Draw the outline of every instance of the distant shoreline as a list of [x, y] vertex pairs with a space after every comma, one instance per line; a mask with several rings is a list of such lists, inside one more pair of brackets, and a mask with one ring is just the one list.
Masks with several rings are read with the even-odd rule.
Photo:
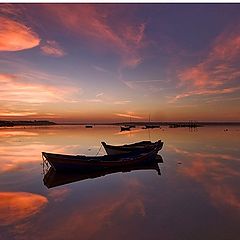
[[[90, 125], [95, 126], [99, 126], [103, 125], [110, 126], [119, 126], [132, 125], [139, 126], [154, 125], [167, 126], [175, 124], [180, 125], [189, 125], [193, 124], [188, 122], [189, 121], [169, 121], [163, 122], [158, 121], [154, 122], [126, 122], [108, 123], [92, 123], [88, 122], [84, 123], [57, 123], [57, 125], [81, 125], [86, 126]], [[200, 121], [195, 123], [195, 124], [201, 126], [201, 127], [211, 125], [217, 125], [215, 126], [222, 125], [240, 125], [240, 122], [206, 122]]]
[[57, 123], [49, 121], [43, 120], [24, 121], [6, 121], [0, 120], [0, 127], [6, 127], [23, 126], [40, 126], [53, 125], [57, 125]]
[[151, 125], [154, 126], [160, 126], [181, 127], [193, 127], [214, 126], [218, 126], [229, 125], [231, 126], [236, 125], [240, 125], [240, 122], [220, 122], [212, 121], [214, 122], [194, 121], [168, 121], [142, 122], [126, 122], [106, 123], [93, 123], [89, 122], [81, 123], [58, 123], [50, 121], [44, 120], [21, 121], [8, 121], [0, 120], [0, 127], [4, 127], [25, 126], [39, 126], [60, 125], [71, 125], [92, 126], [128, 126], [126, 125], [143, 126]]

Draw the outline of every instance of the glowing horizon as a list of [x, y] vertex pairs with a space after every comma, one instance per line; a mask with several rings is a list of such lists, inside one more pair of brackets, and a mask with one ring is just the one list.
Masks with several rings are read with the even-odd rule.
[[149, 113], [152, 121], [186, 121], [190, 120], [205, 121], [240, 121], [240, 39], [240, 30], [239, 4], [49, 4], [8, 4], [0, 3], [0, 120], [24, 120], [43, 119], [58, 122], [112, 122], [129, 121], [130, 117], [134, 121], [148, 121]]

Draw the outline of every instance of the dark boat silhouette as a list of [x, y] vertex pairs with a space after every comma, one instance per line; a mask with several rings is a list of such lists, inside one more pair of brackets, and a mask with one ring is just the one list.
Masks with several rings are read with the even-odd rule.
[[160, 128], [160, 125], [156, 123], [152, 123], [150, 120], [150, 113], [149, 116], [149, 122], [145, 124], [145, 125], [144, 129], [151, 129], [156, 128]]
[[121, 126], [120, 129], [122, 131], [130, 131], [131, 130], [131, 126]]
[[101, 169], [106, 168], [123, 167], [130, 166], [141, 163], [148, 162], [155, 159], [158, 152], [158, 148], [157, 146], [149, 151], [145, 152], [139, 151], [122, 154], [113, 155], [95, 156], [74, 155], [58, 154], [52, 153], [42, 152], [42, 157], [57, 171], [78, 171], [84, 169]]
[[44, 184], [47, 188], [51, 188], [71, 183], [84, 180], [98, 178], [107, 175], [122, 172], [122, 173], [134, 171], [139, 170], [154, 170], [159, 174], [157, 175], [161, 175], [160, 169], [158, 165], [158, 162], [163, 162], [162, 156], [158, 155], [158, 159], [156, 159], [147, 163], [143, 164], [137, 164], [133, 166], [117, 167], [98, 170], [93, 170], [85, 169], [84, 171], [76, 172], [57, 172], [51, 167], [48, 171], [44, 176], [43, 180]]
[[146, 124], [144, 128], [145, 129], [151, 129], [156, 128], [160, 128], [160, 125], [154, 124]]
[[127, 153], [139, 151], [145, 152], [150, 151], [156, 147], [158, 150], [158, 151], [162, 149], [163, 145], [163, 141], [159, 140], [155, 142], [147, 141], [143, 141], [131, 144], [128, 144], [119, 146], [106, 144], [105, 142], [101, 142], [104, 148], [108, 155], [122, 154]]

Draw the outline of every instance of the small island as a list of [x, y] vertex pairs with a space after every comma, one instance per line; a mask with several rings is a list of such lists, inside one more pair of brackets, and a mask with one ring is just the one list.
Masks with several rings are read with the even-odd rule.
[[56, 125], [56, 123], [54, 122], [49, 121], [45, 120], [41, 120], [25, 121], [12, 121], [0, 120], [0, 127], [6, 127], [23, 126], [39, 126], [52, 125]]

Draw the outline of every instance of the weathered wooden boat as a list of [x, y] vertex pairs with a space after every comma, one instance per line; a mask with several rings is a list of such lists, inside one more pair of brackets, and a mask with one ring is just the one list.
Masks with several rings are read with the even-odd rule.
[[122, 154], [127, 153], [140, 151], [138, 152], [146, 152], [150, 151], [155, 148], [157, 149], [157, 151], [161, 150], [163, 146], [163, 142], [160, 140], [155, 142], [147, 141], [143, 141], [131, 144], [123, 145], [119, 146], [106, 144], [105, 142], [101, 142], [104, 148], [108, 155]]
[[155, 159], [158, 151], [158, 147], [156, 147], [147, 152], [135, 152], [115, 155], [113, 156], [109, 155], [99, 156], [95, 156], [73, 155], [58, 154], [52, 153], [42, 152], [43, 159], [47, 160], [52, 167], [57, 171], [66, 171], [70, 170], [72, 171], [76, 170], [93, 169], [110, 168], [125, 166], [129, 166], [134, 165], [139, 163], [143, 163], [147, 161], [151, 161]]
[[[122, 172], [122, 173], [134, 171], [139, 170], [152, 170], [157, 171], [158, 175], [161, 175], [160, 169], [158, 165], [158, 161], [154, 160], [156, 161], [151, 161], [147, 163], [143, 164], [142, 163], [133, 165], [134, 166], [128, 166], [112, 168], [93, 170], [91, 170], [85, 169], [85, 171], [77, 172], [57, 172], [51, 167], [46, 174], [45, 174], [43, 179], [44, 185], [50, 188], [79, 181], [96, 178], [111, 174]], [[161, 157], [160, 155], [157, 156]]]

